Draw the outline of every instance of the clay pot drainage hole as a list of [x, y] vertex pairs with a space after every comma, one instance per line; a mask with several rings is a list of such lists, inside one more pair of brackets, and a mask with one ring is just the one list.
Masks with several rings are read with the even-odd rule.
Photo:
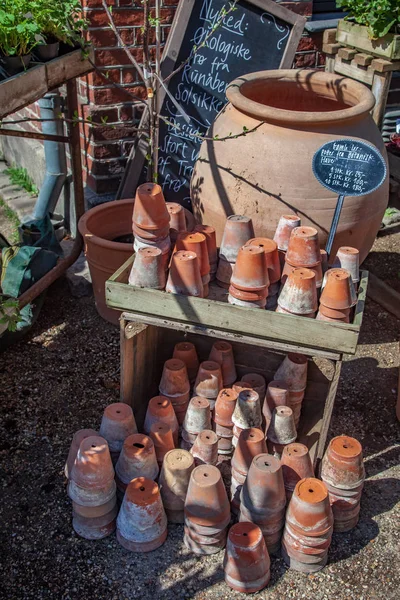
[[144, 445], [140, 443], [134, 443], [133, 446], [139, 448], [144, 448]]
[[138, 489], [143, 492], [144, 490], [145, 492], [145, 488], [146, 487], [142, 486]]

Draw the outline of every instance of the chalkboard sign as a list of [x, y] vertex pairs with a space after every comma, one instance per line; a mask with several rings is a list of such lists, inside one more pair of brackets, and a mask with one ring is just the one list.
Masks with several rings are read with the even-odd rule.
[[312, 166], [315, 177], [325, 187], [336, 194], [346, 196], [361, 196], [369, 193], [381, 186], [385, 179], [387, 170], [384, 158], [374, 146], [358, 140], [346, 139], [339, 139], [323, 145], [314, 155]]
[[[198, 136], [205, 135], [209, 127], [226, 103], [225, 91], [229, 83], [241, 75], [257, 71], [281, 68], [291, 68], [306, 19], [280, 6], [271, 0], [238, 0], [234, 10], [225, 16], [224, 10], [229, 10], [233, 0], [180, 0], [169, 40], [164, 52], [161, 71], [163, 79], [190, 57], [190, 61], [168, 81], [168, 91], [185, 112], [189, 120], [182, 115], [164, 89], [161, 96], [161, 114], [169, 123], [160, 121], [158, 174], [158, 181], [162, 187], [167, 201], [179, 202], [190, 209], [189, 186], [193, 168], [199, 152], [201, 141]], [[118, 197], [131, 197], [138, 183], [146, 180], [144, 161], [147, 145], [143, 136], [130, 158]]]

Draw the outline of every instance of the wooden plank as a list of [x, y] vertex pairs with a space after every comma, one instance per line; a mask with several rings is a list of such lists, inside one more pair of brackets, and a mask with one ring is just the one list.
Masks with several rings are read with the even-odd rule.
[[326, 29], [323, 33], [323, 44], [334, 44], [336, 41], [336, 28], [332, 28], [330, 29]]
[[367, 85], [372, 85], [373, 77], [373, 72], [370, 67], [366, 69], [350, 63], [342, 62], [340, 58], [336, 57], [335, 62], [335, 72], [346, 76], [361, 82]]
[[325, 72], [332, 73], [336, 72], [335, 71], [334, 69], [335, 61], [335, 55], [333, 54], [326, 54], [325, 59]]
[[344, 47], [340, 47], [338, 51], [338, 56], [342, 59], [347, 61], [351, 61], [357, 53], [357, 50], [350, 48]]
[[394, 60], [400, 59], [400, 35], [396, 34], [388, 34], [378, 40], [374, 40], [370, 39], [367, 28], [363, 26], [344, 20], [340, 20], [338, 24], [337, 35], [337, 41], [349, 46], [356, 48], [361, 51], [364, 51], [376, 56]]
[[336, 55], [338, 52], [340, 48], [342, 48], [341, 44], [337, 43], [327, 43], [322, 45], [322, 50], [325, 54], [329, 54]]
[[120, 320], [120, 401], [129, 404], [131, 407], [133, 402], [132, 396], [133, 384], [133, 337], [126, 334], [126, 328], [128, 323], [122, 316]]
[[326, 442], [332, 414], [341, 372], [342, 361], [337, 361], [335, 365], [335, 370], [333, 379], [329, 387], [329, 391], [325, 403], [318, 443], [315, 466], [318, 473], [319, 469], [319, 466], [324, 454]]
[[48, 89], [50, 90], [61, 85], [68, 80], [85, 75], [93, 70], [93, 68], [88, 59], [89, 58], [94, 62], [94, 50], [92, 46], [87, 49], [88, 57], [86, 59], [86, 54], [80, 49], [48, 62], [45, 64]]
[[377, 73], [375, 71], [372, 84], [372, 92], [375, 98], [376, 102], [372, 112], [372, 116], [379, 129], [382, 123], [385, 111], [388, 94], [389, 92], [392, 75], [392, 71], [390, 71], [383, 74]]
[[392, 61], [381, 59], [373, 59], [371, 63], [371, 67], [376, 71], [380, 73], [386, 73], [390, 71], [396, 71], [400, 70], [400, 61]]
[[368, 287], [369, 277], [370, 276], [369, 272], [364, 270], [360, 274], [360, 280], [358, 290], [358, 300], [355, 309], [355, 316], [352, 323], [361, 329], [362, 322], [363, 318]]
[[0, 83], [0, 119], [1, 119], [32, 103], [45, 94], [48, 90], [46, 78], [46, 70], [44, 65], [39, 65], [8, 79]]
[[365, 67], [370, 65], [374, 57], [370, 55], [365, 53], [357, 53], [354, 57], [354, 62], [358, 65], [363, 66]]
[[369, 273], [369, 283], [367, 293], [368, 297], [399, 319], [400, 319], [400, 294], [372, 273]]

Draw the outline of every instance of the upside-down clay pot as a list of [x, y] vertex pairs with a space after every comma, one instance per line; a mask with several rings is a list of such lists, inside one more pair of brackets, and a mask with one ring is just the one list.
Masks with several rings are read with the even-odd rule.
[[170, 293], [198, 297], [204, 297], [204, 289], [200, 269], [200, 263], [196, 253], [191, 251], [177, 251], [172, 255], [170, 269], [165, 290]]
[[242, 380], [244, 383], [249, 384], [250, 388], [257, 392], [260, 398], [260, 402], [262, 402], [265, 396], [266, 392], [266, 383], [265, 379], [262, 375], [255, 373], [250, 373], [243, 375]]
[[124, 403], [114, 403], [107, 406], [104, 411], [100, 427], [100, 435], [107, 440], [110, 451], [113, 458], [118, 458], [118, 455], [122, 448], [124, 440], [130, 435], [137, 433], [137, 428], [132, 409], [130, 406]]
[[82, 440], [74, 463], [70, 475], [70, 479], [81, 488], [88, 489], [106, 487], [114, 478], [114, 471], [108, 446], [107, 441], [100, 436], [90, 436]]
[[225, 388], [220, 391], [216, 401], [215, 408], [213, 415], [214, 427], [216, 433], [218, 437], [218, 452], [221, 454], [231, 454], [233, 448], [232, 444], [233, 434], [233, 427], [232, 416], [235, 408], [238, 395], [233, 389]]
[[175, 448], [174, 436], [170, 426], [165, 423], [157, 422], [152, 424], [150, 431], [150, 438], [152, 439], [154, 446], [156, 458], [159, 466], [161, 468], [166, 453]]
[[222, 241], [221, 238], [222, 231], [216, 233], [220, 233], [219, 241], [221, 241], [220, 248], [220, 258], [230, 263], [235, 263], [236, 261], [239, 250], [250, 238], [254, 237], [254, 233], [252, 219], [246, 216], [236, 214], [224, 218]]
[[166, 275], [163, 263], [162, 252], [159, 248], [144, 247], [139, 249], [136, 254], [135, 260], [129, 278], [129, 284], [134, 286], [162, 290], [165, 288], [166, 280]]
[[163, 194], [162, 189], [158, 184], [148, 182], [141, 185], [137, 188], [133, 210], [132, 221], [137, 227], [146, 230], [158, 230], [164, 227], [169, 227], [170, 218]]
[[210, 465], [199, 465], [192, 471], [185, 502], [185, 516], [198, 525], [206, 527], [210, 527], [217, 526], [222, 523], [228, 524], [230, 517], [230, 506], [225, 487], [220, 472], [217, 467]]
[[178, 233], [186, 231], [186, 225], [185, 212], [183, 206], [177, 203], [171, 202], [167, 202], [166, 204], [169, 215], [170, 216], [169, 231], [172, 243], [175, 243]]
[[207, 245], [206, 236], [199, 232], [183, 232], [178, 235], [175, 247], [176, 251], [188, 251], [196, 253], [199, 261], [200, 269], [200, 273], [202, 277], [208, 275], [210, 272], [210, 265]]
[[224, 341], [217, 341], [212, 346], [209, 357], [209, 361], [217, 362], [220, 365], [222, 374], [223, 384], [226, 387], [230, 386], [236, 381], [237, 377], [233, 352], [232, 345]]
[[173, 436], [175, 444], [176, 446], [178, 443], [178, 439], [179, 427], [174, 409], [169, 398], [162, 396], [157, 396], [150, 399], [147, 409], [143, 429], [144, 433], [148, 435], [150, 434], [150, 430], [152, 425], [157, 422], [163, 422], [170, 426]]
[[229, 531], [226, 550], [224, 558], [224, 567], [225, 581], [229, 587], [236, 591], [244, 593], [254, 593], [261, 590], [267, 586], [270, 578], [270, 558], [260, 529], [257, 525], [247, 522], [234, 524]]
[[205, 398], [199, 396], [195, 396], [190, 400], [183, 424], [185, 431], [192, 434], [197, 434], [206, 429], [211, 429], [211, 413], [209, 401]]
[[179, 359], [173, 358], [165, 361], [162, 376], [159, 386], [159, 389], [162, 395], [168, 396], [169, 398], [184, 395], [188, 395], [190, 391], [190, 385], [186, 366], [184, 362]]
[[271, 421], [267, 431], [268, 448], [270, 453], [281, 454], [285, 445], [295, 442], [297, 435], [295, 423], [292, 409], [287, 406], [278, 406], [273, 411]]
[[262, 418], [260, 400], [258, 393], [251, 389], [243, 389], [239, 393], [234, 412], [232, 416], [232, 421], [237, 428], [246, 429], [253, 427], [260, 428], [262, 423]]
[[289, 275], [278, 298], [278, 305], [287, 312], [299, 315], [306, 315], [314, 312], [318, 309], [317, 287], [316, 289], [315, 273], [307, 268], [297, 268]]
[[92, 429], [82, 429], [77, 431], [74, 435], [72, 440], [64, 470], [65, 476], [69, 479], [71, 471], [76, 458], [81, 442], [88, 437], [93, 436], [98, 436], [98, 432]]
[[199, 361], [196, 349], [193, 343], [187, 342], [178, 342], [174, 348], [173, 357], [182, 360], [185, 364], [187, 369], [189, 380], [190, 382], [194, 382], [196, 378], [199, 366]]
[[291, 234], [286, 255], [286, 261], [293, 266], [306, 267], [316, 267], [321, 261], [320, 247], [319, 243], [318, 232], [314, 227], [299, 226], [301, 227], [294, 228]]
[[194, 231], [197, 232], [202, 233], [206, 238], [207, 247], [210, 266], [210, 272], [215, 275], [217, 268], [218, 258], [218, 254], [216, 240], [216, 234], [215, 230], [212, 226], [208, 225], [200, 224], [196, 224]]
[[306, 388], [307, 382], [307, 369], [308, 363], [307, 358], [305, 355], [294, 353], [289, 353], [285, 358], [276, 372], [274, 379], [279, 381], [283, 381], [287, 386], [289, 390], [295, 392], [302, 391]]
[[153, 481], [144, 477], [138, 477], [128, 484], [117, 520], [117, 541], [126, 549], [135, 552], [148, 552], [154, 550], [163, 544], [167, 536], [167, 519], [163, 506], [158, 485]]
[[134, 434], [125, 439], [120, 456], [116, 465], [116, 477], [117, 485], [120, 490], [124, 491], [129, 482], [134, 478], [142, 476], [152, 480], [155, 480], [159, 472], [154, 444], [151, 438], [142, 434]]
[[160, 475], [159, 482], [161, 495], [165, 511], [169, 522], [176, 523], [184, 523], [184, 506], [191, 473], [195, 467], [194, 457], [188, 451], [180, 449], [171, 450], [165, 455]]
[[194, 390], [195, 395], [207, 398], [210, 402], [211, 409], [215, 407], [215, 402], [219, 392], [223, 386], [222, 374], [220, 365], [217, 362], [208, 360], [201, 363], [199, 369], [194, 386]]
[[263, 431], [258, 428], [252, 427], [241, 431], [237, 443], [231, 462], [231, 505], [233, 514], [238, 514], [240, 506], [240, 495], [243, 483], [245, 482], [247, 474], [253, 459], [256, 455], [268, 452]]
[[317, 289], [321, 288], [323, 280], [323, 270], [321, 261], [315, 267], [306, 266], [308, 267], [300, 267], [291, 265], [289, 262], [285, 261], [282, 271], [281, 280], [282, 284], [285, 284], [288, 277], [291, 273], [298, 268], [305, 268], [315, 273], [315, 282]]
[[334, 309], [347, 309], [355, 305], [357, 300], [351, 275], [346, 269], [334, 268], [327, 271], [325, 275], [326, 281], [321, 294], [320, 303], [329, 308]]
[[264, 252], [268, 270], [269, 284], [276, 284], [280, 281], [281, 275], [281, 270], [279, 254], [278, 250], [277, 243], [271, 239], [259, 237], [250, 239], [246, 244], [246, 246], [257, 246], [263, 250]]
[[79, 231], [83, 238], [85, 255], [89, 266], [95, 299], [96, 309], [102, 318], [118, 326], [121, 312], [107, 307], [105, 299], [105, 283], [133, 254], [132, 243], [126, 243], [113, 241], [123, 236], [132, 235], [131, 225], [133, 206], [133, 198], [116, 202], [106, 202], [91, 209], [82, 216], [78, 224]]
[[302, 479], [307, 478], [314, 477], [314, 471], [308, 449], [304, 444], [298, 443], [292, 443], [284, 447], [281, 458], [282, 471], [287, 498], [290, 499], [297, 483]]
[[[321, 245], [325, 245], [337, 202], [337, 194], [322, 187], [312, 173], [312, 160], [315, 153], [324, 143], [343, 137], [372, 143], [387, 157], [381, 134], [370, 113], [375, 101], [372, 92], [364, 85], [341, 75], [306, 69], [289, 69], [258, 72], [243, 75], [228, 86], [226, 93], [229, 102], [216, 118], [209, 130], [209, 136], [216, 141], [208, 140], [202, 143], [191, 181], [191, 197], [196, 220], [212, 223], [217, 233], [217, 243], [221, 240], [227, 212], [252, 215], [256, 235], [272, 238], [281, 216], [290, 208], [301, 216], [302, 225], [317, 227]], [[360, 250], [360, 263], [364, 260], [373, 243], [388, 201], [388, 177], [381, 187], [372, 193], [358, 197], [346, 197], [333, 247], [334, 256], [338, 247], [346, 245]], [[214, 138], [232, 136], [222, 143]], [[243, 133], [244, 126], [250, 131], [244, 135], [234, 136]]]
[[235, 287], [244, 291], [257, 291], [264, 290], [269, 284], [268, 270], [263, 249], [257, 246], [242, 246], [238, 253], [231, 280], [231, 284]]
[[346, 270], [350, 272], [352, 279], [353, 283], [357, 283], [360, 277], [359, 272], [359, 266], [360, 262], [359, 257], [359, 251], [355, 248], [345, 246], [339, 248], [333, 262], [333, 268], [341, 268]]
[[277, 245], [279, 250], [286, 252], [288, 247], [290, 236], [294, 228], [299, 227], [301, 223], [301, 219], [296, 215], [282, 215], [279, 220], [278, 225], [273, 238]]
[[269, 425], [272, 417], [273, 410], [278, 406], [287, 406], [289, 398], [289, 392], [287, 387], [283, 381], [276, 381], [274, 380], [268, 384], [265, 400], [262, 409], [263, 416], [265, 420], [267, 429]]
[[210, 429], [202, 431], [198, 434], [191, 450], [191, 452], [195, 459], [196, 466], [201, 464], [216, 465], [218, 460], [218, 437], [215, 432]]

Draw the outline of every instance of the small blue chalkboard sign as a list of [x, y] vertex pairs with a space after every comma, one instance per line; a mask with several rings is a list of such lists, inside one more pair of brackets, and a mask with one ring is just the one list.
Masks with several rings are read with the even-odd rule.
[[358, 140], [350, 139], [339, 139], [327, 143], [320, 147], [314, 155], [312, 163], [313, 172], [317, 180], [326, 188], [338, 195], [338, 200], [332, 222], [326, 246], [326, 251], [329, 257], [332, 247], [344, 201], [345, 196], [361, 196], [371, 193], [382, 185], [386, 178], [387, 170], [385, 160], [379, 151], [372, 145]]

